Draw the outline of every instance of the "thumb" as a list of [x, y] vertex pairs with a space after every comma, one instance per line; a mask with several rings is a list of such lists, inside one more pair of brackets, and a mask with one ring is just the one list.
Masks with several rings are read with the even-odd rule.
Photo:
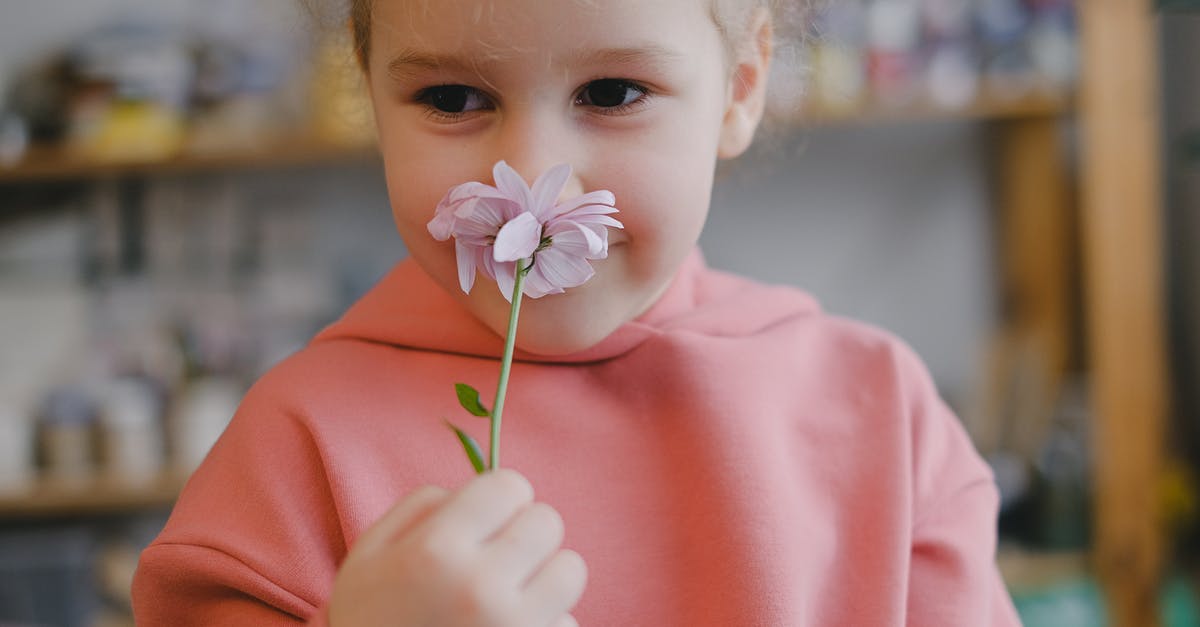
[[424, 520], [446, 501], [451, 494], [448, 490], [434, 486], [424, 486], [412, 492], [401, 500], [355, 541], [353, 551], [375, 552]]

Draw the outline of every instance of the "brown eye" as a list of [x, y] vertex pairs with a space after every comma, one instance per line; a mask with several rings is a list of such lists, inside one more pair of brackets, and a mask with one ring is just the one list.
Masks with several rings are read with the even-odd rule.
[[644, 89], [630, 82], [618, 79], [600, 79], [589, 83], [583, 87], [577, 100], [578, 104], [593, 106], [603, 108], [611, 108], [624, 106], [632, 104], [647, 94]]
[[474, 88], [462, 85], [441, 85], [423, 90], [418, 95], [417, 100], [443, 113], [462, 113], [481, 109], [490, 108], [486, 96]]

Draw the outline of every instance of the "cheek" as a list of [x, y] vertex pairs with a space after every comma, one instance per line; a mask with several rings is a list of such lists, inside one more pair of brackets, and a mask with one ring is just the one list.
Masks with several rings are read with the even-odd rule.
[[398, 227], [406, 238], [413, 234], [429, 237], [424, 227], [434, 216], [437, 204], [451, 187], [469, 180], [485, 180], [476, 169], [470, 167], [447, 146], [421, 146], [419, 142], [408, 138], [391, 137], [382, 141], [383, 160], [388, 193], [393, 215]]
[[647, 218], [657, 216], [664, 221], [677, 222], [702, 221], [708, 207], [720, 135], [721, 108], [713, 104], [714, 98], [695, 98], [672, 108], [670, 114], [654, 126], [653, 132], [641, 134], [631, 145], [609, 147], [613, 152], [622, 156], [624, 180], [629, 182], [628, 195], [640, 207], [639, 212], [648, 212]]
[[393, 215], [401, 234], [407, 238], [418, 227], [425, 237], [424, 226], [433, 217], [436, 206], [449, 188], [469, 180], [486, 180], [490, 175], [490, 164], [484, 169], [469, 158], [471, 148], [464, 142], [457, 142], [415, 131], [411, 114], [401, 111], [385, 98], [375, 98], [374, 103], [384, 172]]
[[408, 251], [420, 264], [428, 272], [444, 284], [448, 281], [457, 282], [457, 272], [453, 242], [438, 242], [429, 233], [426, 226], [433, 217], [437, 204], [451, 186], [462, 181], [455, 179], [453, 183], [441, 180], [446, 175], [426, 162], [415, 161], [409, 162], [385, 154], [386, 181], [391, 209], [396, 228]]
[[453, 294], [458, 288], [458, 270], [453, 241], [439, 242], [429, 234], [426, 225], [433, 217], [436, 204], [443, 194], [432, 189], [426, 190], [415, 189], [411, 181], [422, 180], [417, 178], [411, 179], [388, 175], [388, 184], [391, 208], [397, 231], [404, 243], [407, 253], [437, 282]]
[[619, 219], [625, 224], [627, 236], [631, 244], [628, 250], [632, 266], [629, 270], [642, 279], [657, 280], [668, 278], [677, 262], [694, 247], [703, 227], [709, 208], [711, 179], [710, 169], [699, 164], [692, 168], [676, 167], [644, 168], [636, 178], [629, 179], [618, 196]]
[[432, 186], [417, 185], [413, 182], [426, 180], [411, 172], [401, 171], [390, 161], [385, 161], [389, 170], [386, 176], [389, 199], [394, 220], [405, 242], [411, 246], [416, 242], [410, 241], [432, 218], [440, 195], [436, 197]]
[[617, 207], [622, 210], [621, 219], [627, 224], [630, 237], [658, 245], [670, 245], [684, 239], [689, 249], [702, 227], [709, 207], [716, 157], [717, 132], [695, 132], [700, 128], [710, 128], [711, 122], [698, 120], [687, 129], [660, 134], [626, 152], [630, 156], [624, 159], [619, 174], [610, 180], [620, 181], [620, 189], [613, 190], [617, 195]]

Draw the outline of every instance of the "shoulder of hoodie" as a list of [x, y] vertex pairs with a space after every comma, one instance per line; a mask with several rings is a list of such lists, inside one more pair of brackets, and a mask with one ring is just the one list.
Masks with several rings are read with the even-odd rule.
[[[764, 341], [755, 344], [783, 357], [777, 360], [766, 359], [769, 368], [788, 370], [777, 374], [785, 380], [804, 371], [819, 380], [827, 394], [868, 404], [876, 409], [864, 413], [864, 418], [876, 425], [881, 420], [899, 419], [903, 428], [910, 431], [913, 445], [924, 449], [951, 448], [967, 441], [962, 426], [942, 398], [927, 367], [911, 345], [893, 333], [875, 325], [822, 311], [815, 298], [803, 290], [790, 286], [770, 285], [724, 273], [716, 273], [709, 292], [701, 301], [701, 309], [715, 306], [741, 312], [754, 322], [745, 328], [743, 337], [757, 336]], [[775, 308], [768, 316], [757, 313]]]
[[[824, 311], [819, 302], [812, 294], [796, 286], [765, 283], [724, 271], [708, 269], [703, 283], [698, 290], [696, 310], [690, 314], [664, 324], [664, 330], [693, 329], [697, 332], [720, 337], [745, 337], [771, 333], [784, 329], [802, 333], [806, 339], [837, 346], [839, 354], [881, 358], [897, 362], [904, 367], [916, 367], [923, 371], [924, 366], [913, 348], [902, 338], [877, 325]], [[723, 320], [726, 328], [720, 328], [707, 321]]]
[[253, 384], [244, 397], [242, 405], [254, 404], [264, 408], [271, 408], [297, 416], [305, 415], [315, 408], [343, 403], [359, 404], [364, 399], [362, 395], [385, 386], [394, 385], [397, 374], [386, 362], [395, 356], [396, 351], [405, 349], [380, 342], [348, 338], [342, 339], [312, 341], [267, 369]]

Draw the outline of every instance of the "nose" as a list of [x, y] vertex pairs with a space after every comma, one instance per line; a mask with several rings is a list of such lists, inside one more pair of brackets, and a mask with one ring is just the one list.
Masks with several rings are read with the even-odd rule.
[[496, 132], [493, 163], [503, 159], [531, 185], [542, 173], [559, 164], [566, 163], [572, 167], [572, 172], [557, 200], [561, 201], [583, 193], [580, 171], [581, 164], [576, 161], [577, 152], [577, 139], [566, 124], [556, 119], [552, 112], [530, 110], [519, 112], [511, 112], [501, 123]]

